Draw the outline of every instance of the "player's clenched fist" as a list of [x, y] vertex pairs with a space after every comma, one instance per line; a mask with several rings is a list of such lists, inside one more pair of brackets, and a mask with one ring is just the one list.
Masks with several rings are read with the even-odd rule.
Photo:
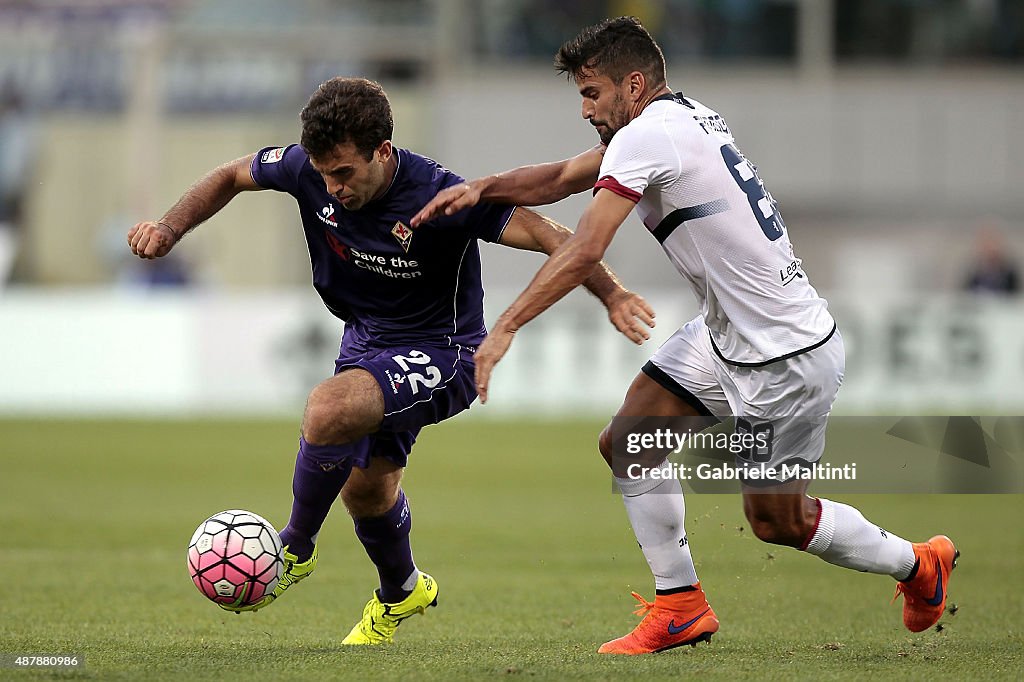
[[127, 239], [133, 254], [145, 259], [152, 259], [164, 256], [171, 250], [180, 238], [177, 232], [169, 225], [163, 222], [146, 221], [137, 224], [128, 232]]

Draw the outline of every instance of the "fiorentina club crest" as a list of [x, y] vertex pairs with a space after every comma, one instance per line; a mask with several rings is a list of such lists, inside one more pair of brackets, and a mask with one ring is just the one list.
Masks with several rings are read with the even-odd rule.
[[391, 231], [392, 234], [398, 241], [403, 248], [405, 252], [408, 252], [410, 247], [413, 231], [399, 220], [394, 226]]

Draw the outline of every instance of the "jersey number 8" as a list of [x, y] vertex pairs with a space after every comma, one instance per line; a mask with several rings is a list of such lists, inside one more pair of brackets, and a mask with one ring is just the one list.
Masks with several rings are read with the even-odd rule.
[[774, 200], [767, 191], [757, 172], [756, 167], [747, 160], [733, 144], [726, 144], [721, 147], [722, 156], [733, 177], [746, 196], [751, 209], [763, 232], [770, 241], [774, 241], [781, 237], [785, 229], [784, 223]]

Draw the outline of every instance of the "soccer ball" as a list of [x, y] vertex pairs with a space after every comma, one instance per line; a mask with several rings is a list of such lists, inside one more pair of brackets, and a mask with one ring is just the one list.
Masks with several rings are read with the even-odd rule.
[[215, 603], [232, 606], [246, 606], [258, 601], [275, 588], [283, 572], [283, 553], [279, 535], [270, 523], [258, 515], [244, 510], [227, 510], [212, 516], [200, 524], [191, 538], [187, 554], [188, 569], [193, 582], [202, 594]]

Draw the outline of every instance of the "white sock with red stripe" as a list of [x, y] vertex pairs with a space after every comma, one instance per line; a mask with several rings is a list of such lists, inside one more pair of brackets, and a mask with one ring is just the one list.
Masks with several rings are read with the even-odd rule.
[[615, 477], [615, 480], [622, 494], [625, 507], [636, 537], [655, 578], [655, 586], [658, 591], [672, 590], [697, 583], [697, 578], [684, 528], [685, 514], [685, 505], [680, 483], [676, 478], [656, 479], [636, 479]]
[[871, 523], [854, 507], [818, 497], [819, 513], [818, 522], [812, 535], [801, 549], [815, 555], [832, 564], [860, 571], [890, 575], [898, 580], [905, 579], [910, 573], [916, 561], [912, 543]]

